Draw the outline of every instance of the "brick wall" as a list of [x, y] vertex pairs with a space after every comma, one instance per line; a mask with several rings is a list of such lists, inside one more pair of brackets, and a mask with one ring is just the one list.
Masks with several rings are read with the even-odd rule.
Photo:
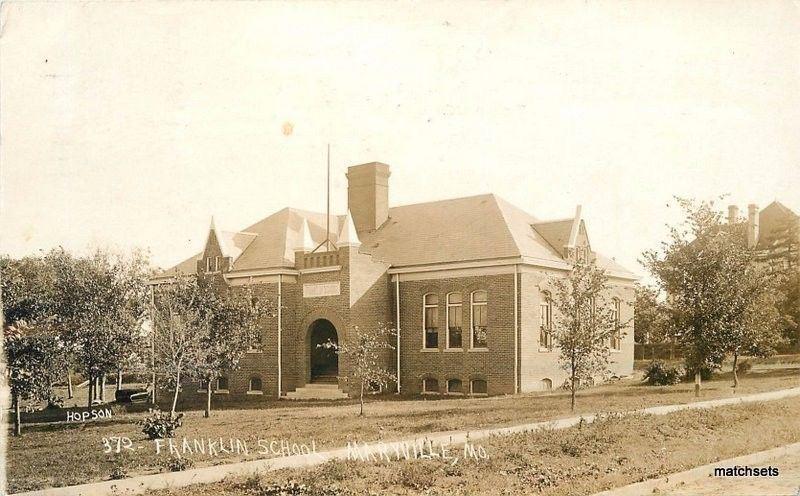
[[[438, 380], [441, 393], [446, 391], [446, 381], [453, 378], [462, 380], [464, 391], [468, 393], [470, 378], [487, 379], [488, 394], [511, 394], [514, 388], [513, 366], [514, 352], [514, 335], [513, 306], [514, 280], [511, 274], [400, 282], [401, 344], [401, 387], [404, 394], [420, 394], [424, 375], [434, 377]], [[486, 351], [474, 351], [470, 349], [470, 294], [477, 290], [486, 290], [488, 294], [488, 331]], [[446, 295], [451, 292], [462, 292], [462, 307], [463, 349], [456, 351], [446, 350]], [[435, 351], [423, 351], [423, 294], [434, 293], [439, 296], [438, 318], [439, 326], [439, 348]]]

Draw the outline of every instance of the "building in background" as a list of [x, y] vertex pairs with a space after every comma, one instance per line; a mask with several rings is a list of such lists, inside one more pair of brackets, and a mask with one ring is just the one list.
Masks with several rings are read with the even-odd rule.
[[[389, 207], [389, 165], [375, 162], [348, 168], [348, 214], [332, 216], [287, 207], [240, 231], [222, 231], [212, 222], [206, 244], [199, 252], [155, 278], [153, 283], [167, 283], [177, 273], [214, 277], [232, 287], [249, 285], [259, 297], [277, 303], [281, 314], [265, 322], [261, 337], [237, 369], [214, 385], [217, 393], [235, 396], [342, 397], [350, 391], [341, 378], [348, 369], [331, 350], [316, 346], [322, 342], [346, 340], [354, 325], [365, 330], [386, 322], [400, 330], [394, 349], [383, 354], [384, 365], [398, 375], [401, 394], [495, 395], [548, 389], [559, 386], [567, 378], [557, 361], [558, 351], [549, 347], [552, 313], [546, 282], [550, 275], [565, 276], [576, 258], [593, 259], [610, 275], [620, 322], [632, 320], [635, 275], [592, 249], [580, 206], [570, 218], [543, 222], [492, 194], [394, 207]], [[631, 323], [620, 338], [610, 341], [613, 373], [621, 377], [633, 372], [633, 335]]]
[[734, 205], [728, 206], [728, 220], [729, 224], [745, 223], [748, 247], [753, 248], [757, 251], [757, 258], [771, 267], [774, 271], [800, 270], [800, 217], [790, 209], [778, 201], [774, 201], [765, 208], [759, 211], [757, 205], [749, 204], [746, 219], [740, 218], [738, 206]]

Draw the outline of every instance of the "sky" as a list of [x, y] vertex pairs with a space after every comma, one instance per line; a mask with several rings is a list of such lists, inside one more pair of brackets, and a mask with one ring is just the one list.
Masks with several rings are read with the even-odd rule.
[[155, 265], [167, 268], [202, 249], [212, 216], [223, 230], [239, 230], [287, 206], [324, 212], [326, 145], [331, 144], [332, 213], [346, 212], [346, 167], [378, 160], [391, 165], [390, 205], [399, 205], [492, 192], [541, 219], [570, 217], [580, 203], [593, 248], [643, 275], [639, 254], [665, 240], [667, 224], [678, 220], [673, 195], [707, 200], [728, 194], [719, 205], [781, 202], [800, 213], [800, 3], [792, 2], [399, 2], [15, 2], [2, 2], [0, 25], [0, 252], [21, 256], [61, 246], [80, 253], [99, 247], [122, 251], [147, 248]]

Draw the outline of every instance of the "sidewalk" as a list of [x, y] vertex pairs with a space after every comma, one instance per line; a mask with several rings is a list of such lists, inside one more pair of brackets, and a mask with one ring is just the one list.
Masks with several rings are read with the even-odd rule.
[[[725, 494], [740, 496], [776, 496], [781, 495], [794, 496], [800, 492], [800, 442], [717, 462], [678, 473], [598, 493], [592, 496], [640, 496], [646, 494], [654, 494], [668, 496], [713, 496]], [[713, 472], [715, 467], [733, 467], [735, 466], [765, 467], [770, 466], [779, 468], [780, 474], [776, 477], [714, 477]]]
[[[217, 482], [231, 476], [246, 476], [257, 472], [272, 471], [287, 468], [300, 468], [318, 465], [334, 459], [347, 459], [349, 452], [345, 447], [339, 449], [305, 455], [297, 455], [206, 467], [183, 471], [139, 476], [126, 479], [39, 490], [16, 494], [26, 496], [90, 496], [110, 494], [119, 495], [137, 494], [150, 490], [181, 487], [197, 484]], [[546, 429], [564, 429], [578, 424], [582, 419], [586, 422], [593, 422], [598, 414], [589, 414], [554, 420], [520, 424], [515, 426], [471, 431], [454, 431], [431, 433], [410, 438], [382, 443], [387, 446], [391, 446], [395, 443], [411, 443], [424, 440], [437, 444], [460, 444], [485, 438]], [[703, 401], [693, 403], [659, 406], [628, 412], [661, 415], [683, 410], [712, 408], [722, 406], [776, 400], [792, 397], [800, 396], [800, 387], [738, 397]]]

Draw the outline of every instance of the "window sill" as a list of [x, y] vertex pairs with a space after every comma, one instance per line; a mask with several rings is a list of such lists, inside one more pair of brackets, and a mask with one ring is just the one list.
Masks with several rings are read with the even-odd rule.
[[247, 391], [246, 394], [249, 395], [263, 395], [263, 391]]
[[610, 349], [609, 351], [612, 353], [620, 353], [623, 351], [620, 349]]
[[249, 350], [245, 353], [250, 354], [262, 354], [265, 352], [262, 350], [252, 349], [254, 350]]
[[208, 392], [208, 390], [206, 389], [199, 389], [198, 388], [197, 393], [201, 393], [204, 394]]
[[470, 396], [477, 397], [487, 397], [488, 395], [488, 393], [470, 393]]
[[555, 350], [547, 347], [540, 347], [538, 350], [539, 353], [550, 353], [554, 351]]
[[437, 348], [424, 348], [420, 350], [420, 351], [424, 353], [434, 353], [439, 352], [439, 349]]
[[464, 396], [464, 393], [458, 392], [447, 392], [446, 395], [451, 396]]
[[423, 395], [437, 395], [441, 394], [437, 391], [424, 391], [420, 393]]
[[445, 347], [444, 352], [462, 352], [464, 351], [463, 348], [446, 348]]
[[472, 352], [476, 352], [480, 353], [484, 352], [488, 352], [490, 350], [487, 348], [471, 348], [467, 351]]
[[229, 394], [229, 390], [225, 389], [222, 389], [214, 391], [214, 394]]

